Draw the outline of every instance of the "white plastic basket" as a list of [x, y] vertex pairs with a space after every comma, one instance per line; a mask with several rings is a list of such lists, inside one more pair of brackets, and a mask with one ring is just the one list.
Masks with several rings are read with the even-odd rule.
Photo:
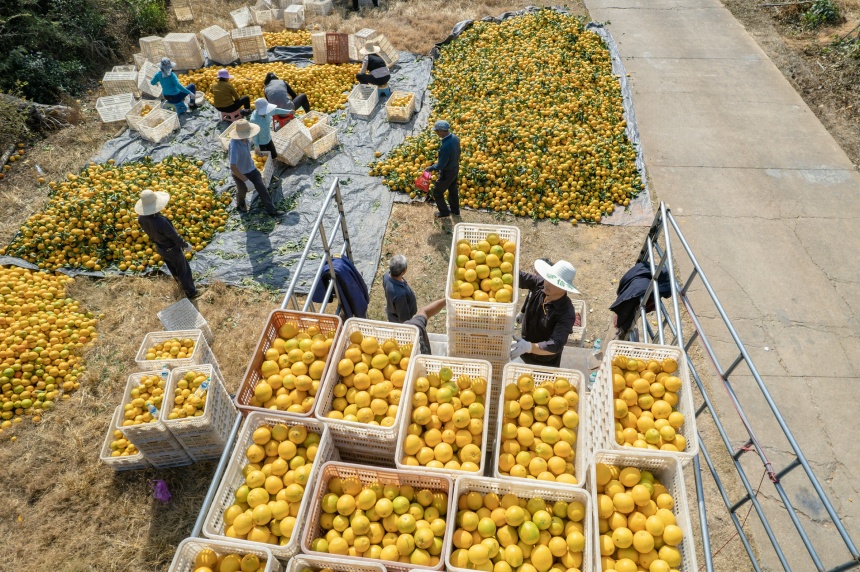
[[[502, 481], [486, 477], [464, 476], [455, 482], [452, 506], [456, 507], [460, 497], [471, 492], [476, 492], [484, 494], [494, 493], [500, 497], [510, 493], [524, 499], [540, 498], [547, 501], [581, 502], [585, 508], [585, 516], [582, 521], [586, 541], [582, 556], [582, 564], [580, 569], [584, 571], [592, 570], [594, 543], [594, 533], [596, 526], [593, 516], [597, 514], [594, 509], [593, 498], [589, 492], [583, 489], [570, 488], [557, 483], [541, 481]], [[470, 572], [469, 569], [453, 566], [449, 560], [454, 548], [450, 545], [446, 555], [445, 563], [447, 570], [453, 572]], [[599, 565], [593, 570], [600, 570]], [[457, 528], [452, 521], [453, 529]]]
[[[446, 289], [447, 309], [447, 329], [466, 329], [499, 332], [511, 332], [514, 328], [516, 314], [518, 310], [519, 290], [520, 234], [518, 227], [465, 223], [458, 223], [454, 228]], [[513, 267], [512, 301], [510, 303], [484, 302], [451, 298], [451, 290], [456, 277], [457, 241], [465, 239], [474, 245], [491, 233], [495, 233], [502, 239], [515, 241], [516, 246]]]
[[351, 114], [366, 118], [372, 114], [378, 102], [378, 88], [374, 85], [368, 85], [358, 84], [353, 89], [348, 98], [349, 109]]
[[514, 332], [489, 332], [481, 330], [463, 329], [453, 328], [448, 330], [448, 355], [454, 357], [470, 357], [501, 361], [508, 361], [510, 357], [510, 350]]
[[[688, 463], [699, 453], [696, 419], [692, 396], [692, 389], [685, 354], [679, 347], [629, 342], [614, 340], [607, 344], [603, 359], [588, 401], [589, 426], [592, 430], [590, 444], [591, 450], [601, 449], [627, 451], [634, 450], [649, 454], [660, 454], [678, 457], [684, 465]], [[620, 354], [632, 359], [661, 361], [667, 357], [677, 360], [678, 368], [674, 375], [681, 379], [681, 388], [678, 394], [678, 402], [674, 409], [683, 414], [685, 423], [675, 431], [686, 439], [686, 449], [680, 452], [662, 451], [624, 447], [616, 442], [615, 436], [614, 397], [612, 382], [612, 360]]]
[[545, 381], [554, 381], [560, 377], [567, 378], [579, 396], [579, 400], [576, 412], [579, 417], [579, 424], [576, 431], [574, 470], [578, 485], [556, 483], [560, 486], [576, 488], [583, 488], [586, 479], [589, 457], [589, 429], [587, 425], [587, 397], [585, 391], [585, 376], [577, 370], [544, 367], [515, 363], [509, 363], [504, 368], [502, 376], [496, 413], [496, 429], [494, 445], [494, 457], [492, 467], [492, 476], [498, 479], [520, 483], [526, 483], [530, 486], [539, 481], [532, 479], [525, 479], [502, 474], [499, 470], [498, 462], [501, 453], [502, 441], [501, 431], [504, 420], [504, 397], [505, 389], [508, 385], [515, 384], [521, 375], [527, 374], [533, 377], [536, 387]]
[[274, 556], [269, 548], [248, 543], [240, 542], [217, 541], [199, 538], [187, 538], [180, 543], [168, 572], [195, 572], [195, 559], [200, 552], [205, 549], [213, 550], [219, 557], [231, 554], [236, 554], [243, 556], [252, 553], [267, 563], [262, 572], [279, 572], [283, 569], [280, 563]]
[[[385, 106], [386, 112], [386, 117], [388, 122], [404, 123], [410, 121], [415, 110], [416, 104], [416, 97], [413, 92], [403, 91], [394, 91], [388, 99]], [[392, 105], [392, 101], [399, 97], [404, 97], [409, 95], [409, 99], [406, 106], [398, 106]]]
[[376, 41], [380, 47], [380, 51], [379, 55], [381, 56], [387, 67], [390, 67], [399, 61], [399, 52], [391, 43], [385, 35], [380, 34]]
[[[296, 118], [290, 121], [274, 133], [281, 137], [287, 139], [295, 138], [295, 143], [302, 148], [313, 142], [313, 137], [310, 131], [310, 128], [304, 125], [303, 120], [307, 115], [314, 114], [320, 115], [319, 112], [312, 111], [312, 112]], [[318, 123], [323, 122], [328, 124], [328, 116], [325, 115], [326, 120], [322, 122], [322, 117]]]
[[[298, 141], [299, 134], [294, 133], [290, 134], [285, 132], [285, 129], [281, 129], [272, 133], [272, 141], [277, 152], [277, 160], [282, 162], [291, 166], [296, 166], [304, 157], [304, 153], [301, 146]], [[289, 123], [296, 123], [296, 119]]]
[[149, 61], [145, 61], [138, 72], [137, 77], [137, 82], [138, 88], [141, 94], [145, 94], [153, 98], [160, 98], [162, 94], [162, 90], [160, 84], [152, 85], [150, 82], [154, 76], [159, 70], [156, 65]]
[[[681, 565], [675, 568], [681, 572], [698, 572], [694, 541], [692, 533], [688, 501], [681, 464], [677, 458], [661, 454], [650, 454], [640, 449], [626, 449], [622, 451], [596, 450], [593, 456], [588, 479], [590, 493], [596, 506], [598, 495], [596, 481], [596, 465], [600, 463], [608, 465], [615, 465], [621, 468], [630, 467], [650, 471], [654, 476], [667, 490], [674, 500], [673, 512], [678, 526], [683, 530], [683, 542], [678, 546], [682, 559]], [[592, 542], [595, 549], [594, 564], [595, 570], [600, 571], [599, 536], [600, 538], [598, 512], [595, 507], [592, 511]]]
[[338, 142], [337, 129], [325, 123], [320, 122], [310, 128], [310, 132], [313, 138], [313, 142], [306, 144], [301, 140], [302, 148], [305, 155], [312, 159], [318, 159], [336, 146]]
[[168, 109], [160, 108], [152, 111], [147, 116], [143, 117], [138, 125], [138, 131], [141, 137], [154, 143], [158, 143], [170, 135], [175, 130], [179, 129], [180, 125], [177, 113]]
[[209, 60], [224, 65], [231, 63], [239, 58], [234, 46], [230, 33], [219, 26], [213, 25], [200, 31], [200, 35], [203, 41], [207, 54]]
[[[147, 459], [155, 468], [166, 468], [190, 464], [192, 460], [163, 422], [158, 419], [153, 422], [136, 425], [122, 426], [123, 416], [121, 412], [116, 426], [125, 436]], [[145, 376], [160, 376], [161, 371], [148, 371], [130, 375], [120, 405], [121, 410], [131, 400], [130, 391], [139, 385], [141, 379]]]
[[127, 112], [125, 115], [126, 122], [128, 123], [130, 129], [137, 130], [145, 117], [140, 115], [146, 105], [150, 107], [150, 113], [163, 107], [163, 102], [159, 100], [147, 99], [141, 99], [136, 102]]
[[[482, 474], [486, 468], [486, 452], [493, 448], [488, 441], [488, 433], [490, 414], [490, 403], [492, 395], [492, 365], [487, 361], [478, 359], [444, 358], [422, 355], [418, 355], [411, 359], [410, 364], [411, 371], [400, 401], [400, 407], [405, 409], [398, 433], [395, 458], [396, 468], [403, 470], [418, 470], [429, 473], [446, 475], [454, 479], [465, 476]], [[454, 381], [461, 375], [472, 377], [483, 377], [488, 384], [482, 400], [484, 406], [483, 429], [480, 448], [482, 453], [478, 472], [408, 465], [403, 463], [405, 453], [403, 449], [413, 411], [412, 400], [415, 380], [430, 373], [438, 373], [444, 366], [452, 369]]]
[[117, 472], [129, 470], [136, 470], [148, 468], [152, 465], [146, 460], [144, 453], [139, 452], [135, 455], [119, 456], [112, 456], [110, 445], [114, 440], [114, 432], [117, 428], [122, 410], [122, 406], [116, 406], [109, 425], [107, 434], [100, 453], [100, 458], [101, 462], [107, 465]]
[[576, 347], [583, 347], [585, 339], [587, 327], [587, 307], [584, 300], [576, 299], [571, 299], [572, 303], [576, 313], [576, 315], [580, 316], [580, 326], [574, 326], [571, 334], [568, 339], [566, 345]]
[[135, 72], [136, 74], [137, 69], [136, 65], [117, 65], [112, 68], [111, 72]]
[[289, 5], [284, 10], [283, 19], [285, 28], [295, 30], [303, 28], [305, 17], [305, 10], [303, 5]]
[[[204, 352], [209, 349], [202, 335], [202, 331], [198, 329], [154, 332], [146, 334], [137, 353], [135, 360], [141, 370], [156, 370], [156, 374], [160, 374], [160, 370], [165, 364], [169, 368], [197, 365], [203, 363]], [[174, 338], [182, 339], [187, 338], [194, 340], [194, 348], [190, 357], [179, 359], [160, 359], [150, 360], [146, 359], [147, 350], [155, 345]]]
[[178, 22], [193, 21], [194, 18], [192, 5], [190, 0], [180, 0], [178, 1], [174, 0], [172, 3], [174, 14]]
[[333, 5], [332, 0], [304, 0], [304, 6], [308, 15], [323, 16], [330, 15], [333, 11]]
[[110, 123], [124, 120], [128, 111], [135, 105], [135, 99], [133, 93], [126, 93], [122, 94], [107, 96], [98, 98], [96, 105], [96, 109], [103, 123]]
[[267, 48], [262, 30], [259, 26], [249, 26], [245, 27], [239, 27], [231, 32], [231, 36], [240, 61], [244, 63], [261, 60], [266, 60], [268, 56]]
[[174, 331], [199, 329], [203, 334], [208, 344], [210, 344], [214, 341], [214, 337], [209, 327], [207, 322], [190, 300], [183, 298], [183, 299], [165, 308], [156, 314], [166, 331]]
[[365, 44], [379, 36], [379, 32], [369, 28], [364, 28], [349, 36], [349, 55], [350, 59], [358, 61], [362, 60], [363, 56], [360, 54], [360, 50], [364, 48]]
[[161, 59], [161, 58], [166, 56], [166, 52], [164, 48], [163, 38], [158, 36], [149, 36], [147, 37], [140, 38], [139, 43], [142, 54], [147, 61], [157, 64]]
[[336, 449], [332, 441], [327, 426], [308, 418], [303, 420], [254, 412], [248, 415], [237, 439], [227, 468], [206, 518], [203, 528], [203, 534], [208, 538], [221, 541], [236, 542], [237, 540], [225, 536], [223, 512], [235, 502], [235, 492], [245, 481], [242, 471], [247, 462], [245, 451], [253, 442], [253, 433], [258, 427], [280, 424], [290, 427], [298, 425], [305, 427], [308, 431], [321, 436], [311, 473], [301, 502], [292, 536], [286, 545], [278, 546], [258, 543], [246, 540], [238, 541], [249, 546], [266, 546], [278, 559], [287, 560], [299, 552], [302, 532], [307, 521], [314, 496], [314, 483], [318, 482], [322, 466], [330, 460], [338, 458]]
[[166, 54], [175, 64], [176, 69], [181, 70], [191, 70], [203, 67], [205, 61], [202, 50], [198, 41], [196, 34], [190, 33], [169, 33], [163, 39], [163, 43]]
[[343, 559], [339, 557], [333, 557], [311, 556], [302, 554], [291, 558], [286, 567], [285, 572], [320, 572], [325, 569], [335, 572], [386, 572], [385, 567], [380, 564], [371, 563], [359, 564], [352, 561]]
[[130, 94], [134, 97], [139, 97], [140, 93], [137, 83], [137, 74], [133, 71], [112, 71], [105, 73], [102, 80], [102, 84], [105, 92], [108, 96], [117, 95]]
[[[315, 405], [315, 416], [329, 427], [335, 444], [352, 459], [367, 462], [378, 462], [387, 459], [387, 464], [393, 465], [399, 426], [403, 422], [405, 405], [402, 399], [393, 426], [385, 427], [336, 419], [331, 419], [326, 416], [332, 409], [334, 387], [341, 380], [336, 367], [329, 367], [325, 380], [320, 385]], [[331, 350], [329, 358], [334, 363], [339, 362], [350, 343], [349, 338], [353, 332], [359, 331], [365, 336], [375, 336], [380, 342], [392, 338], [400, 345], [412, 344], [413, 350], [401, 395], [406, 395], [410, 390], [409, 383], [419, 342], [419, 333], [416, 326], [404, 324], [394, 324], [350, 317], [343, 325], [337, 341]]]
[[449, 553], [451, 546], [452, 527], [456, 511], [453, 480], [444, 475], [424, 474], [421, 467], [412, 467], [419, 470], [397, 470], [335, 462], [331, 462], [322, 466], [313, 495], [311, 507], [307, 514], [308, 521], [302, 536], [301, 549], [306, 555], [326, 557], [330, 555], [312, 550], [311, 543], [316, 538], [322, 536], [322, 530], [320, 526], [321, 502], [325, 494], [330, 480], [335, 477], [343, 478], [358, 478], [363, 485], [379, 484], [410, 485], [417, 489], [428, 489], [434, 492], [443, 492], [448, 495], [448, 507], [445, 518], [448, 524], [443, 539], [443, 546], [439, 564], [433, 567], [420, 566], [407, 563], [386, 561], [363, 557], [337, 556], [346, 562], [381, 564], [390, 572], [404, 572], [422, 569], [427, 570], [443, 570], [445, 561], [443, 555]]
[[268, 151], [252, 152], [254, 154], [266, 157], [266, 161], [264, 166], [261, 172], [262, 181], [267, 188], [271, 182], [274, 172], [274, 162], [271, 157], [271, 153]]
[[[189, 455], [196, 462], [217, 459], [221, 456], [238, 412], [229, 395], [222, 377], [216, 366], [205, 364], [175, 368], [171, 372], [160, 413], [160, 418]], [[174, 406], [175, 390], [179, 381], [188, 371], [195, 371], [210, 377], [210, 384], [206, 394], [206, 400], [203, 415], [172, 420], [168, 418]]]

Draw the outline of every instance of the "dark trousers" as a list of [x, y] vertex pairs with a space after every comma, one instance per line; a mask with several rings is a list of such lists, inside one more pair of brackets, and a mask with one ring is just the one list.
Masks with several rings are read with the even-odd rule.
[[292, 100], [296, 108], [296, 109], [301, 108], [307, 113], [311, 110], [308, 98], [307, 98], [306, 94], [299, 94], [294, 98]]
[[270, 143], [264, 144], [259, 146], [261, 150], [268, 151], [271, 153], [271, 159], [273, 160], [277, 158], [277, 152], [273, 141], [268, 142]]
[[[460, 215], [458, 188], [458, 178], [459, 168], [456, 169], [447, 169], [439, 172], [439, 176], [435, 184], [433, 191], [433, 196], [440, 214], [447, 217], [449, 214]], [[444, 194], [447, 189], [448, 193], [448, 200], [446, 205]]]
[[250, 109], [250, 98], [247, 96], [243, 96], [237, 100], [229, 106], [225, 107], [217, 107], [216, 109], [221, 112], [227, 113], [231, 113], [236, 111], [240, 108]]
[[[169, 103], [175, 104], [183, 101], [188, 96], [180, 92], [176, 94], [172, 95], [164, 95], [165, 100]], [[195, 103], [196, 87], [194, 84], [190, 84], [184, 87], [191, 92], [191, 100], [190, 105], [194, 107]]]
[[271, 215], [277, 214], [276, 210], [270, 195], [263, 181], [262, 176], [259, 170], [255, 169], [249, 173], [243, 174], [248, 180], [247, 184], [240, 180], [234, 175], [233, 176], [237, 189], [237, 193], [236, 197], [237, 207], [246, 207], [245, 201], [248, 185], [253, 185], [267, 213]]
[[382, 86], [387, 84], [390, 80], [390, 76], [385, 76], [381, 78], [377, 78], [369, 74], [362, 74], [360, 73], [355, 75], [357, 80], [360, 84], [370, 84], [378, 86]]
[[191, 298], [197, 295], [197, 291], [193, 281], [192, 273], [189, 265], [181, 248], [177, 247], [165, 250], [160, 247], [156, 246], [156, 249], [164, 261], [173, 277], [180, 285], [187, 296]]

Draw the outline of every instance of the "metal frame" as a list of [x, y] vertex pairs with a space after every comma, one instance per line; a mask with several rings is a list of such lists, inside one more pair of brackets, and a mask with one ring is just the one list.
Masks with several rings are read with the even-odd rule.
[[[693, 459], [699, 519], [706, 570], [713, 571], [713, 561], [703, 488], [701, 460], [706, 464], [755, 571], [760, 572], [762, 568], [756, 557], [749, 534], [743, 529], [747, 517], [739, 518], [738, 511], [749, 502], [783, 570], [792, 570], [774, 529], [757, 497], [758, 491], [740, 461], [748, 453], [754, 453], [783, 505], [784, 512], [777, 514], [780, 519], [789, 519], [808, 554], [810, 570], [834, 572], [860, 567], [860, 555], [838, 515], [778, 408], [674, 218], [665, 204], [661, 203], [638, 260], [649, 262], [653, 277], [641, 301], [637, 319], [643, 340], [652, 343], [677, 345], [685, 351], [690, 371], [701, 398], [701, 403], [696, 410], [697, 417], [709, 414], [730, 457], [745, 492], [738, 500], [731, 498], [700, 434], [700, 456]], [[832, 568], [825, 568], [783, 485], [782, 479], [798, 467], [824, 507], [832, 524], [850, 555], [850, 559]], [[766, 455], [766, 445], [756, 433], [745, 410], [743, 402], [734, 389], [730, 378], [741, 365], [745, 365], [771, 411], [772, 417], [791, 447], [793, 457], [787, 465], [777, 470]], [[721, 380], [748, 438], [741, 447], [734, 446], [728, 436], [725, 424], [729, 419], [721, 420], [688, 351], [697, 340], [713, 366], [712, 373]], [[698, 279], [705, 289], [715, 309], [729, 333], [738, 353], [727, 368], [721, 364], [695, 312], [689, 295], [690, 287]], [[656, 280], [664, 268], [669, 273], [671, 288], [671, 310], [662, 302]], [[682, 281], [677, 278], [675, 257], [682, 257], [692, 268], [690, 275]], [[646, 315], [645, 305], [649, 298], [653, 299], [657, 328], [653, 327]], [[694, 331], [685, 338], [681, 317], [682, 305]], [[681, 246], [680, 252], [673, 252], [673, 241]], [[783, 542], [797, 540], [793, 538], [782, 538]]]
[[[295, 268], [292, 279], [279, 309], [286, 309], [290, 304], [295, 310], [325, 313], [336, 282], [333, 264], [332, 248], [338, 240], [338, 233], [343, 244], [338, 255], [352, 258], [352, 254], [345, 213], [339, 183], [339, 178], [335, 178], [321, 206], [316, 220], [310, 230], [306, 246]], [[196, 521], [190, 537], [199, 537], [205, 520], [229, 461], [243, 417], [240, 413], [234, 423]], [[296, 291], [302, 271], [317, 237], [318, 235], [325, 255], [320, 261], [303, 306], [299, 308], [298, 295]], [[328, 263], [331, 278], [322, 303], [318, 310], [312, 300], [312, 294], [322, 279], [325, 262]], [[334, 224], [327, 234], [325, 227], [325, 217], [333, 207], [337, 213]], [[341, 303], [337, 308], [337, 313], [341, 313]]]

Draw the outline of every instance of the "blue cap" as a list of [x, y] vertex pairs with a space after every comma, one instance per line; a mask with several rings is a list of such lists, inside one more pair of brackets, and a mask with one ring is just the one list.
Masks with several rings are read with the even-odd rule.
[[448, 121], [443, 120], [439, 120], [435, 122], [434, 127], [434, 131], [450, 131], [450, 125]]

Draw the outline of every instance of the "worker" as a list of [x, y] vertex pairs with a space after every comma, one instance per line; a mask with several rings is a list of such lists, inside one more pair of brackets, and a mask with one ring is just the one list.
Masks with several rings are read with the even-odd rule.
[[251, 156], [251, 138], [259, 132], [259, 126], [248, 122], [246, 119], [241, 119], [233, 124], [235, 126], [231, 136], [228, 152], [230, 167], [237, 189], [236, 200], [238, 212], [244, 213], [248, 211], [245, 199], [249, 184], [253, 185], [257, 192], [266, 212], [271, 216], [277, 216], [277, 212], [259, 171], [256, 167]]
[[157, 252], [168, 267], [170, 274], [178, 281], [188, 299], [195, 299], [199, 293], [194, 284], [191, 270], [184, 253], [192, 252], [193, 247], [180, 237], [170, 220], [160, 213], [167, 205], [171, 196], [166, 192], [144, 189], [134, 207], [135, 211], [138, 215], [138, 223], [154, 245]]
[[400, 253], [389, 259], [389, 270], [383, 277], [383, 285], [385, 294], [387, 318], [389, 322], [398, 323], [404, 323], [415, 315], [417, 311], [417, 304], [415, 294], [404, 278], [408, 267], [406, 257]]
[[175, 65], [169, 58], [163, 57], [159, 65], [159, 71], [155, 73], [153, 77], [150, 81], [151, 85], [160, 84], [163, 97], [168, 103], [175, 104], [184, 102], [185, 98], [190, 96], [189, 110], [197, 109], [196, 98], [196, 88], [194, 84], [189, 84], [183, 87], [179, 81], [178, 77], [173, 71]]
[[576, 312], [567, 293], [580, 293], [573, 285], [576, 272], [574, 266], [566, 261], [560, 261], [551, 266], [546, 260], [538, 260], [533, 264], [537, 275], [519, 271], [519, 287], [530, 291], [523, 306], [521, 338], [517, 338], [512, 342], [510, 356], [511, 360], [519, 358], [527, 364], [551, 367], [560, 367], [562, 352], [576, 322]]
[[[450, 132], [450, 122], [443, 120], [437, 120], [434, 125], [434, 131], [441, 141], [436, 163], [427, 168], [428, 171], [438, 171], [439, 175], [433, 191], [433, 196], [438, 210], [435, 214], [435, 218], [444, 218], [452, 215], [460, 217], [458, 189], [459, 163], [461, 152], [459, 137]], [[448, 191], [448, 204], [446, 205], [444, 194]]]
[[217, 110], [224, 113], [232, 113], [244, 107], [242, 115], [248, 115], [251, 113], [250, 108], [250, 98], [247, 96], [240, 97], [234, 87], [230, 82], [233, 77], [227, 69], [220, 69], [217, 74], [218, 81], [215, 82], [210, 89], [214, 101], [214, 105]]
[[433, 302], [422, 308], [411, 318], [403, 323], [418, 327], [419, 333], [419, 345], [420, 353], [426, 355], [431, 355], [431, 347], [427, 330], [428, 321], [446, 307], [446, 299], [442, 298]]
[[370, 84], [381, 87], [387, 85], [390, 80], [390, 71], [382, 57], [379, 54], [381, 50], [377, 43], [370, 42], [359, 51], [364, 57], [360, 72], [355, 76], [359, 84]]
[[271, 123], [273, 115], [289, 115], [291, 112], [267, 101], [265, 98], [257, 98], [254, 103], [255, 109], [248, 120], [259, 128], [258, 132], [251, 140], [258, 149], [269, 151], [273, 160], [277, 157], [277, 152], [271, 136]]
[[277, 115], [272, 118], [278, 122], [280, 127], [287, 123], [294, 115], [296, 109], [300, 108], [304, 109], [305, 113], [309, 113], [311, 109], [306, 94], [297, 94], [287, 82], [278, 78], [274, 72], [268, 72], [264, 81], [264, 92], [266, 100], [280, 108], [290, 111], [288, 115]]

